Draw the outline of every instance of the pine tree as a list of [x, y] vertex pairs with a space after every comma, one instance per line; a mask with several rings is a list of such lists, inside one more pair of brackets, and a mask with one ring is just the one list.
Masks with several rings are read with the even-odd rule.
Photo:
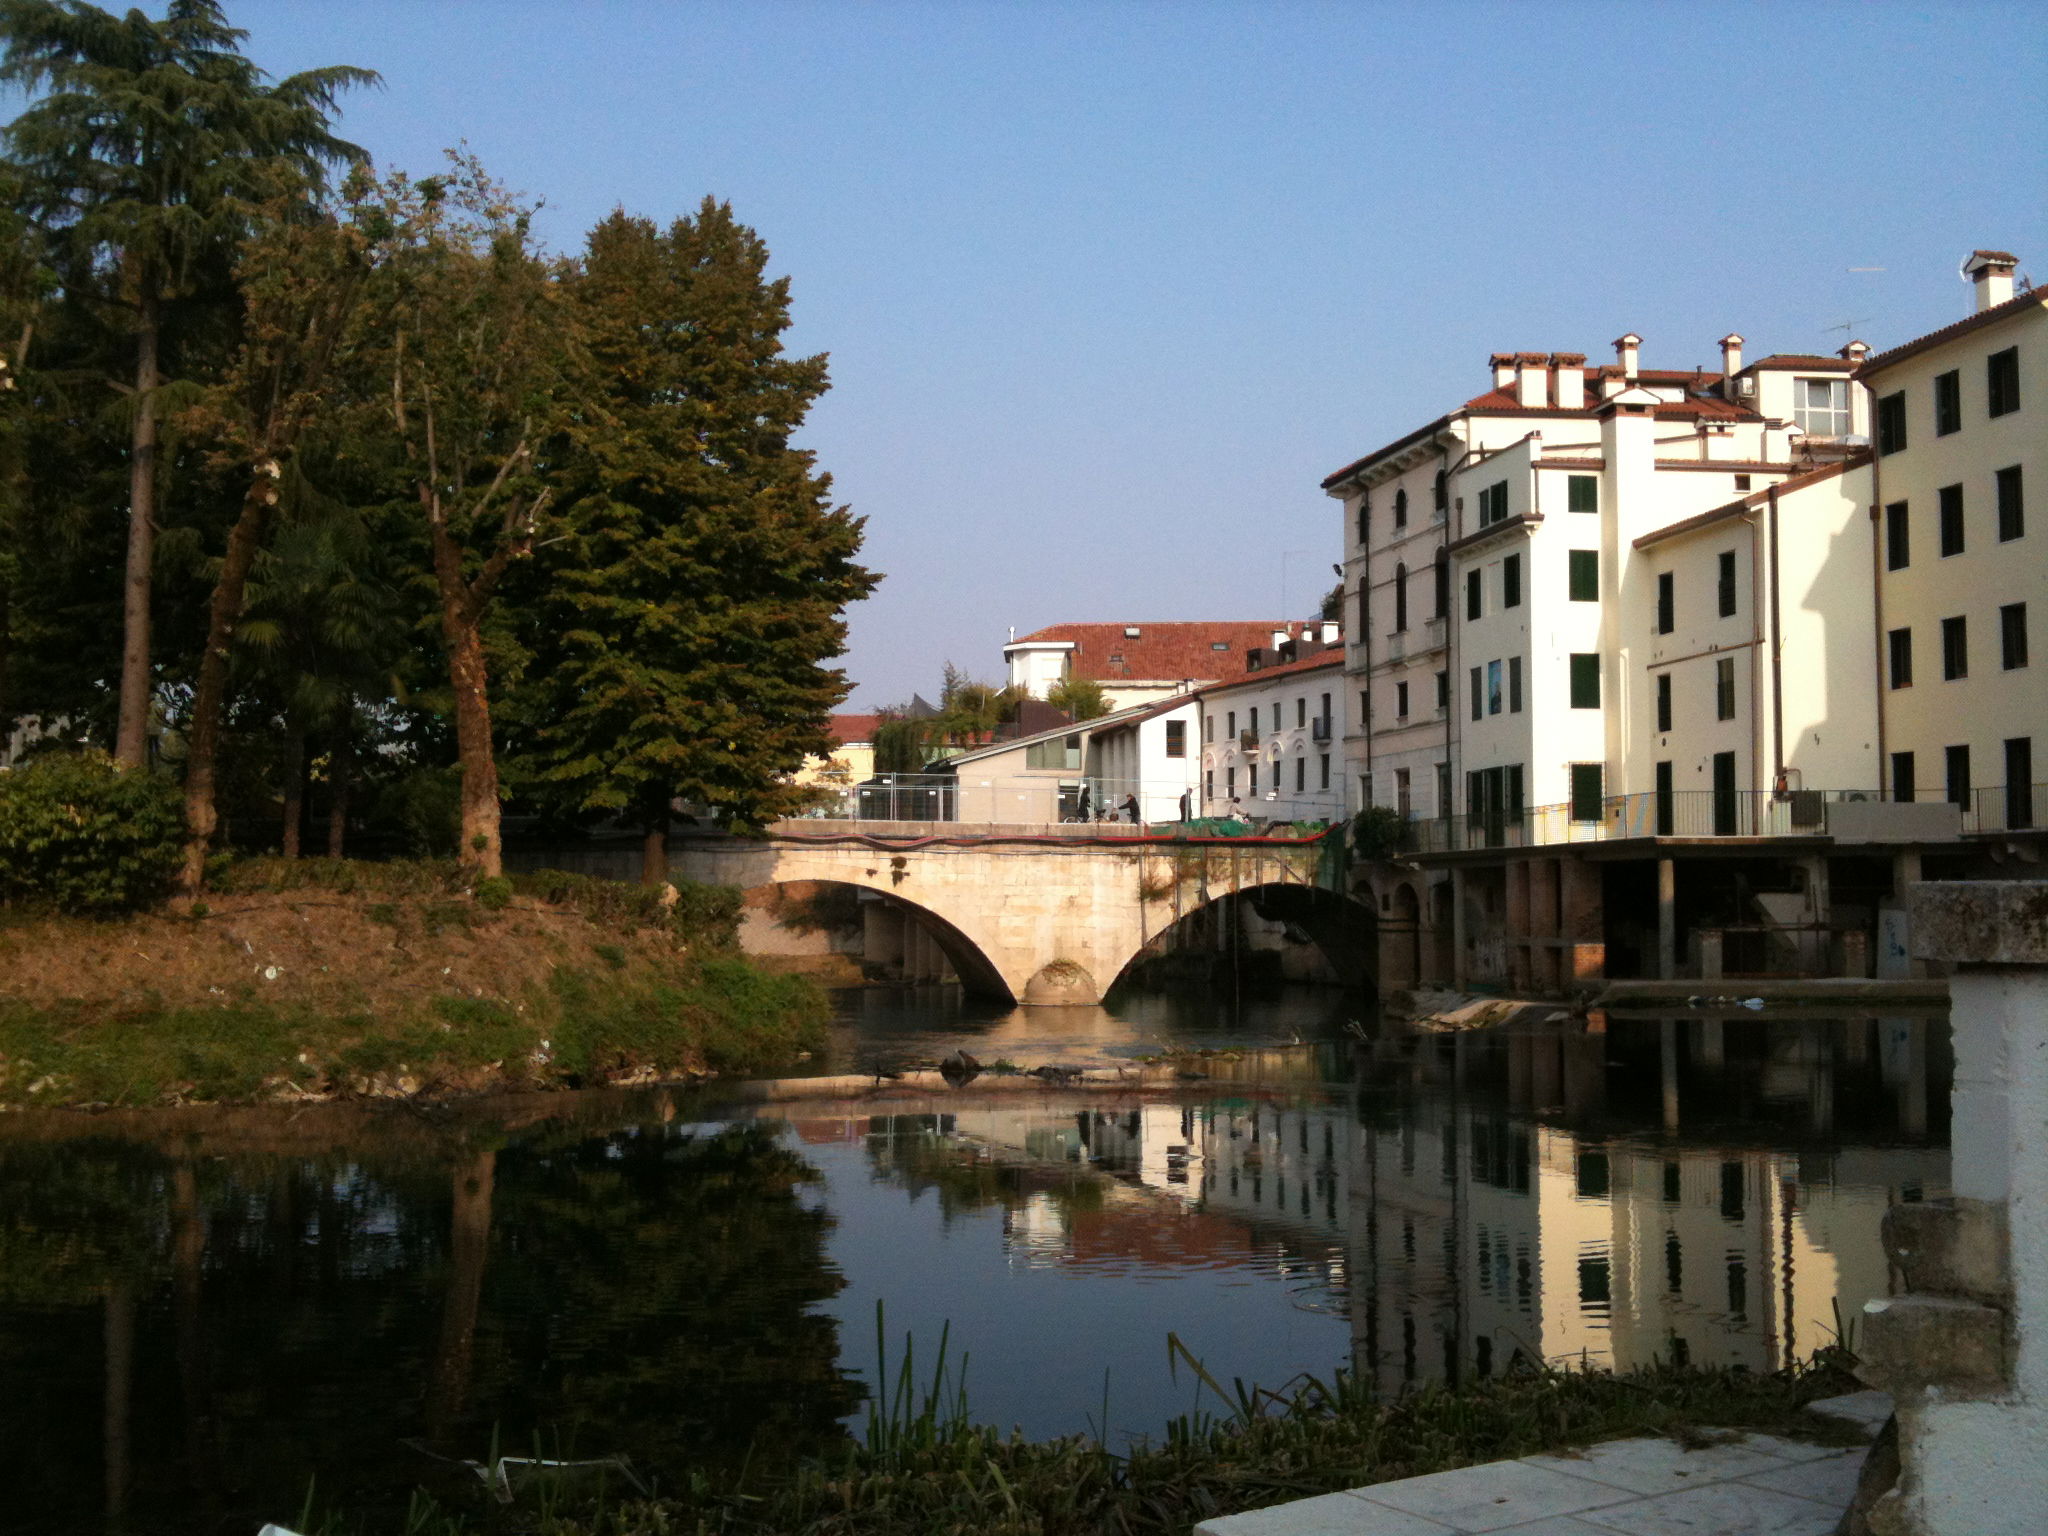
[[712, 198], [665, 231], [619, 212], [593, 230], [573, 291], [596, 394], [570, 433], [574, 457], [572, 535], [540, 567], [537, 690], [525, 713], [536, 722], [528, 768], [577, 812], [623, 816], [646, 833], [645, 878], [665, 879], [671, 806], [678, 799], [709, 807], [730, 826], [753, 827], [801, 803], [803, 794], [785, 781], [807, 756], [829, 752], [827, 714], [849, 691], [843, 673], [826, 664], [844, 648], [843, 607], [871, 591], [877, 578], [856, 563], [863, 522], [829, 500], [830, 481], [790, 439], [828, 383], [824, 357], [786, 357], [781, 339], [790, 322], [788, 280], [766, 278], [767, 247]]

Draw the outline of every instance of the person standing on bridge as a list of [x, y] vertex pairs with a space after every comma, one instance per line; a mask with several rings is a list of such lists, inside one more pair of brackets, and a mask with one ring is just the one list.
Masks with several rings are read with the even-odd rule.
[[1079, 822], [1086, 823], [1092, 820], [1090, 786], [1085, 780], [1081, 785], [1074, 818]]
[[1191, 790], [1184, 790], [1179, 800], [1179, 820], [1183, 823], [1190, 821], [1192, 805]]
[[1122, 803], [1122, 809], [1133, 826], [1140, 824], [1141, 814], [1139, 804], [1134, 794], [1127, 794]]

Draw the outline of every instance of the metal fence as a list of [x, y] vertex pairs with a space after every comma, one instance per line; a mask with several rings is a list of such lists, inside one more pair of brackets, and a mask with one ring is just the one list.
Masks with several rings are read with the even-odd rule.
[[796, 820], [922, 823], [958, 822], [1008, 826], [1134, 826], [1126, 801], [1137, 800], [1138, 827], [1231, 816], [1255, 825], [1342, 821], [1347, 814], [1340, 785], [1305, 784], [1301, 790], [1267, 784], [1258, 795], [1235, 801], [1228, 795], [1206, 798], [1194, 777], [1142, 779], [1075, 772], [1049, 772], [991, 779], [949, 774], [883, 775], [853, 786], [814, 786], [814, 804]]
[[[1486, 848], [1510, 848], [1661, 836], [1685, 838], [1827, 836], [1829, 805], [1847, 802], [1880, 802], [1892, 799], [1874, 790], [1799, 790], [1783, 792], [1691, 790], [1603, 797], [1596, 803], [1566, 803], [1412, 820], [1406, 824], [1405, 851], [1427, 853]], [[1964, 834], [2037, 828], [2036, 811], [2048, 809], [2048, 784], [1978, 788], [1958, 798], [1931, 792], [1916, 795], [1918, 803], [1957, 803]]]

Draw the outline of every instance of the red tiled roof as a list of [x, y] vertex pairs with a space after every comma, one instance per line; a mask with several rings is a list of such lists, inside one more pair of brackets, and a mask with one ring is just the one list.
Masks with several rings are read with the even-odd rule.
[[829, 716], [828, 731], [835, 746], [862, 745], [871, 743], [880, 720], [880, 715], [869, 713], [835, 713]]
[[1799, 371], [1822, 370], [1848, 372], [1855, 366], [1842, 357], [1799, 354], [1771, 354], [1752, 363], [1744, 370]]
[[[1242, 671], [1248, 651], [1270, 644], [1272, 631], [1286, 626], [1278, 621], [1176, 621], [1172, 622], [1082, 623], [1053, 625], [1018, 637], [1011, 645], [1070, 642], [1069, 674], [1111, 684], [1121, 680], [1150, 681], [1212, 680]], [[1125, 634], [1127, 628], [1140, 631], [1136, 637]]]
[[1344, 647], [1338, 645], [1285, 664], [1264, 666], [1217, 682], [1204, 689], [1203, 693], [1218, 693], [1249, 686], [1261, 685], [1277, 678], [1284, 678], [1325, 668], [1342, 666], [1345, 658]]
[[1861, 381], [1906, 359], [1978, 328], [2022, 313], [2030, 307], [2048, 306], [2048, 289], [2029, 289], [2015, 294], [2013, 298], [1922, 336], [1869, 359], [1856, 370], [1853, 377]]

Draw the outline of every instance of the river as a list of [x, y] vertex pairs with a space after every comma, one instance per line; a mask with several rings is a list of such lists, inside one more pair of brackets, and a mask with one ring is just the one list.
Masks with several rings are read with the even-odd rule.
[[[860, 1428], [863, 1392], [914, 1344], [913, 1375], [928, 1384], [942, 1334], [975, 1416], [1031, 1434], [1157, 1435], [1173, 1413], [1221, 1405], [1168, 1356], [1171, 1333], [1222, 1382], [1362, 1370], [1383, 1387], [1484, 1376], [1520, 1359], [1629, 1365], [1664, 1356], [1764, 1370], [1812, 1351], [1891, 1282], [1878, 1242], [1885, 1207], [1945, 1192], [1948, 1058], [1943, 1020], [1580, 1020], [1462, 1037], [1377, 1028], [1356, 998], [1304, 988], [1220, 1004], [1137, 997], [1103, 1010], [984, 1010], [940, 989], [844, 994], [824, 1070], [876, 1072], [876, 1096], [747, 1105], [714, 1088], [523, 1096], [442, 1106], [364, 1105], [0, 1118], [0, 1435], [10, 1451], [7, 1529], [27, 1532], [244, 1530], [297, 1518], [308, 1491], [356, 1510], [399, 1510], [416, 1484], [458, 1501], [481, 1493], [464, 1462], [504, 1451], [623, 1456], [655, 1479], [827, 1450]], [[960, 1050], [1025, 1066], [1195, 1051], [1174, 1091], [1132, 1095], [1037, 1086], [905, 1094], [881, 1074]]]

